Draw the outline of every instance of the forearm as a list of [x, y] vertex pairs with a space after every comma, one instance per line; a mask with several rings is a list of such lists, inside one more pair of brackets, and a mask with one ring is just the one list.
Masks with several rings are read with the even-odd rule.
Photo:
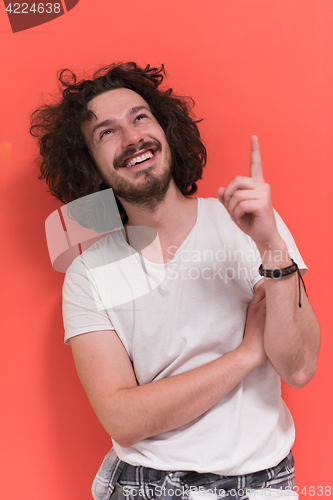
[[[301, 297], [302, 307], [298, 307], [298, 276], [294, 274], [289, 277], [283, 277], [279, 279], [265, 278], [266, 304], [266, 319], [264, 339], [265, 352], [279, 375], [293, 387], [303, 387], [312, 377], [315, 370], [320, 340], [320, 332], [318, 323], [313, 311], [303, 291]], [[287, 248], [278, 231], [271, 198], [271, 188], [264, 180], [258, 140], [256, 136], [251, 137], [251, 152], [250, 177], [235, 177], [226, 188], [222, 187], [218, 190], [219, 198], [238, 227], [255, 242], [260, 253], [263, 267], [267, 269], [285, 268], [291, 265], [291, 261], [288, 255]]]
[[97, 415], [105, 429], [121, 446], [128, 447], [146, 438], [172, 430], [188, 423], [203, 414], [230, 392], [255, 367], [256, 363], [253, 356], [251, 356], [241, 347], [211, 362], [187, 372], [141, 386], [120, 390], [109, 401], [107, 411], [103, 411], [103, 415]]
[[[301, 307], [299, 307], [299, 291], [298, 274], [294, 273], [279, 279], [265, 278], [266, 304], [266, 319], [264, 341], [265, 351], [272, 364], [281, 377], [290, 385], [295, 388], [303, 387], [314, 376], [320, 343], [320, 330], [318, 322], [301, 283]], [[292, 263], [282, 239], [277, 245], [268, 252], [261, 251], [263, 267], [268, 269], [289, 267]]]

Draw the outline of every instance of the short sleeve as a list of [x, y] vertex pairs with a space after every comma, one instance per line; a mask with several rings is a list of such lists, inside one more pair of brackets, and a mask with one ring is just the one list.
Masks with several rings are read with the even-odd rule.
[[[287, 247], [290, 258], [294, 260], [297, 264], [303, 275], [307, 272], [308, 269], [297, 247], [293, 237], [290, 232], [283, 220], [278, 213], [274, 210], [275, 217], [278, 231], [280, 235], [285, 242]], [[259, 275], [258, 269], [261, 263], [261, 258], [258, 250], [254, 242], [252, 242], [254, 248], [255, 256], [254, 265], [252, 274], [253, 278], [252, 286], [254, 287], [255, 284], [260, 281], [263, 277]], [[277, 257], [278, 260], [278, 254]]]
[[102, 330], [115, 330], [112, 324], [107, 311], [104, 307], [100, 298], [97, 287], [90, 272], [81, 260], [76, 260], [68, 270], [65, 277], [63, 288], [63, 319], [65, 331], [65, 343], [68, 344], [71, 337], [88, 332]]

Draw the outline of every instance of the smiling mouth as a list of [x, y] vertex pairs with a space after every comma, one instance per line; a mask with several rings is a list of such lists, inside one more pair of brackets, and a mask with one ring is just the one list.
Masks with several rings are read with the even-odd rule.
[[127, 168], [132, 167], [136, 165], [141, 164], [149, 160], [154, 157], [155, 151], [151, 149], [150, 149], [145, 152], [145, 153], [130, 157], [126, 159], [125, 160], [121, 166], [121, 168]]

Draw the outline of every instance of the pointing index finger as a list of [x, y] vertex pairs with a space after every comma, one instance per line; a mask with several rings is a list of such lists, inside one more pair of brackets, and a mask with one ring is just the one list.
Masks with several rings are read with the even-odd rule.
[[262, 165], [261, 159], [260, 152], [259, 144], [257, 136], [256, 137], [255, 135], [251, 137], [251, 146], [250, 169], [250, 177], [257, 180], [262, 181], [264, 181]]

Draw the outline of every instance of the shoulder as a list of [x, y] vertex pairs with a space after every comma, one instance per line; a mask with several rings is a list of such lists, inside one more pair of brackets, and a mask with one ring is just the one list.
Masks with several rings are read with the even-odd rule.
[[84, 250], [81, 255], [75, 258], [69, 267], [66, 273], [66, 276], [72, 274], [81, 274], [93, 269], [100, 267], [123, 258], [126, 247], [126, 242], [123, 234], [123, 230], [115, 230], [92, 244], [89, 241], [81, 243], [81, 245]]
[[248, 238], [238, 227], [233, 221], [222, 203], [216, 198], [209, 197], [211, 198], [198, 198], [199, 207], [199, 211], [200, 225], [204, 225], [208, 230], [208, 227], [213, 227], [219, 231], [221, 231], [230, 235], [235, 235], [239, 237], [244, 237]]
[[114, 274], [116, 266], [112, 266], [113, 263], [118, 262], [124, 259], [127, 245], [122, 232], [117, 230], [111, 233], [99, 240], [82, 252], [83, 253], [73, 260], [72, 264], [68, 268], [65, 277], [63, 287], [63, 297], [64, 301], [72, 300], [76, 297], [88, 296], [96, 301], [96, 297], [100, 295], [101, 290], [105, 290], [106, 285], [108, 280], [115, 280]]
[[221, 202], [216, 198], [210, 197], [208, 198], [198, 198], [198, 202], [199, 210], [203, 215], [218, 216], [224, 220], [232, 221], [227, 211]]
[[217, 198], [212, 197], [202, 198], [204, 197], [199, 197], [198, 200], [200, 204], [202, 207], [214, 210], [219, 210], [222, 206], [223, 210], [224, 208], [222, 204]]

